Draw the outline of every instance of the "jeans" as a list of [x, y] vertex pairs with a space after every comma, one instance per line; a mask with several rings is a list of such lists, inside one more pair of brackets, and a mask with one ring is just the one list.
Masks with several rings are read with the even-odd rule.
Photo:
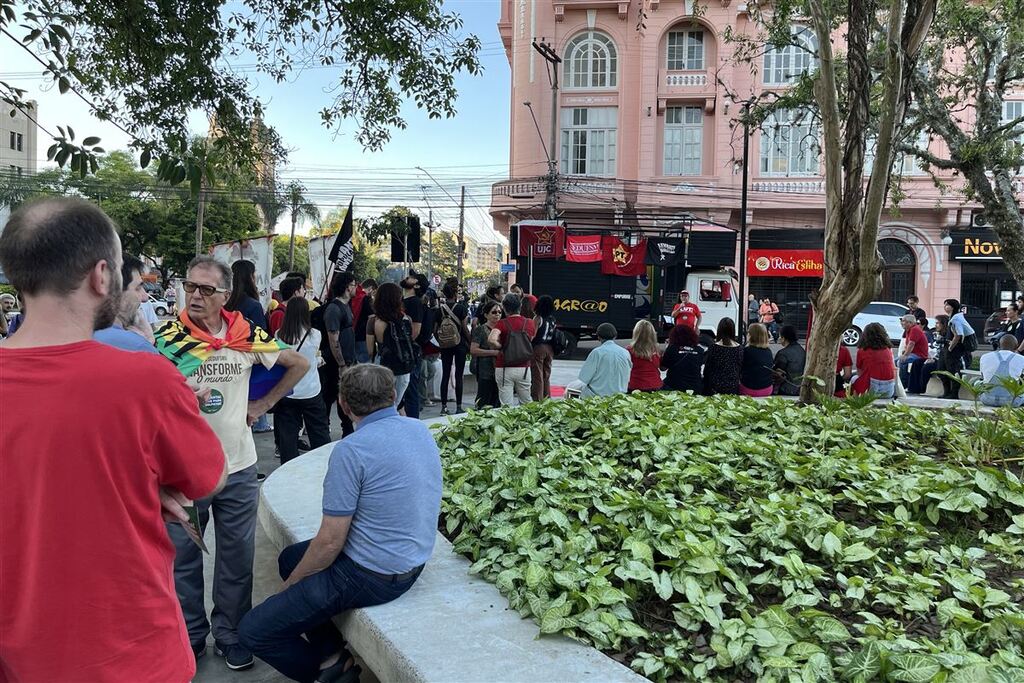
[[488, 378], [478, 378], [477, 389], [477, 394], [475, 403], [476, 409], [482, 409], [490, 407], [496, 408], [500, 406], [498, 385], [494, 377]]
[[409, 377], [408, 385], [405, 391], [404, 401], [405, 407], [405, 416], [415, 419], [419, 419], [421, 406], [421, 400], [419, 383], [420, 375], [420, 364], [418, 359], [413, 364]]
[[531, 402], [531, 374], [529, 366], [521, 367], [495, 368], [495, 374], [498, 382], [500, 403], [504, 406], [513, 405], [513, 399], [518, 398], [520, 404]]
[[395, 407], [397, 408], [402, 402], [410, 382], [410, 373], [400, 374], [395, 376]]
[[438, 362], [439, 356], [436, 354], [430, 354], [423, 357], [420, 364], [420, 383], [419, 385], [421, 400], [425, 400], [430, 397], [434, 396], [433, 387], [433, 381], [438, 372]]
[[345, 414], [338, 402], [338, 388], [340, 369], [333, 363], [328, 363], [318, 368], [321, 382], [321, 396], [326, 408], [328, 429], [329, 430], [331, 409], [336, 409], [342, 426], [342, 438], [354, 433], [354, 426], [350, 418]]
[[304, 421], [307, 428], [310, 447], [314, 449], [330, 442], [329, 413], [320, 394], [314, 397], [305, 399], [282, 398], [276, 405], [274, 425], [276, 441], [283, 464], [299, 456], [298, 439], [301, 427]]
[[256, 432], [264, 432], [268, 431], [272, 428], [268, 413], [260, 416], [252, 426], [252, 429]]
[[552, 364], [554, 356], [551, 344], [541, 343], [535, 345], [531, 366], [531, 393], [534, 401], [539, 401], [550, 397], [550, 380]]
[[[343, 554], [339, 554], [331, 566], [302, 580], [288, 589], [270, 597], [250, 612], [242, 622], [239, 633], [242, 644], [276, 670], [295, 681], [312, 682], [318, 675], [321, 663], [343, 647], [343, 640], [331, 621], [333, 617], [347, 610], [383, 604], [400, 597], [415, 583], [418, 573], [401, 582], [392, 582], [364, 570]], [[279, 571], [282, 579], [287, 579], [308, 549], [310, 540], [286, 547], [279, 556]]]
[[461, 408], [463, 401], [464, 375], [466, 360], [466, 348], [460, 344], [452, 348], [441, 350], [442, 377], [441, 386], [441, 401], [443, 407], [448, 403], [450, 379], [454, 368], [455, 396], [455, 404]]
[[912, 389], [919, 390], [917, 386], [912, 387], [911, 382], [912, 368], [913, 364], [925, 360], [916, 354], [910, 353], [905, 360], [899, 360], [898, 364], [900, 381], [908, 391]]
[[368, 363], [370, 359], [369, 358], [368, 351], [365, 338], [355, 340], [355, 355], [357, 363]]
[[[256, 477], [256, 464], [229, 475], [225, 487], [214, 496], [196, 501], [201, 525], [204, 532], [212, 511], [214, 517], [216, 550], [212, 595], [214, 604], [211, 619], [214, 638], [220, 645], [232, 645], [238, 642], [237, 628], [242, 619], [251, 608], [255, 538], [259, 489]], [[204, 596], [203, 553], [188, 536], [179, 523], [167, 524], [169, 535], [176, 549], [174, 568], [175, 586], [192, 645], [205, 643], [212, 626], [206, 616]]]

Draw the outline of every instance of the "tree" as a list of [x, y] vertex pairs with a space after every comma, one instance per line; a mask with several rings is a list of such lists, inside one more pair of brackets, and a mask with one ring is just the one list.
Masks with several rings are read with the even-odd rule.
[[[205, 207], [202, 252], [206, 253], [214, 243], [236, 240], [261, 234], [262, 221], [255, 207], [247, 201], [234, 198], [224, 193], [214, 193], [207, 198]], [[156, 250], [162, 257], [162, 268], [169, 273], [184, 273], [188, 263], [195, 255], [195, 247], [193, 235], [193, 226], [197, 209], [197, 199], [187, 194], [170, 205], [166, 224], [159, 232], [156, 242]]]
[[[923, 54], [923, 67], [910, 72], [913, 99], [909, 140], [918, 140], [916, 132], [925, 131], [941, 138], [949, 152], [945, 158], [913, 144], [902, 144], [900, 150], [916, 155], [924, 165], [942, 172], [953, 171], [964, 179], [966, 198], [978, 201], [984, 207], [984, 215], [999, 239], [1003, 260], [1020, 285], [1024, 287], [1024, 220], [1021, 213], [1019, 188], [1013, 183], [1024, 162], [1024, 111], [1004, 117], [1004, 99], [1008, 89], [1024, 84], [1024, 0], [982, 0], [976, 3], [957, 0], [939, 0], [936, 22]], [[932, 173], [941, 184], [948, 184], [948, 179]]]
[[290, 263], [290, 255], [292, 244], [289, 236], [281, 235], [276, 235], [273, 240], [274, 258], [273, 272], [276, 274], [293, 271], [309, 273], [309, 238], [303, 235], [296, 235], [294, 244], [295, 248], [294, 260]]
[[459, 246], [457, 233], [445, 230], [435, 230], [433, 238], [433, 273], [441, 276], [443, 280], [457, 275]]
[[[814, 314], [800, 399], [813, 402], [819, 393], [832, 395], [840, 336], [860, 309], [875, 297], [881, 286], [882, 261], [877, 246], [881, 213], [890, 189], [890, 172], [895, 159], [896, 139], [907, 112], [909, 81], [935, 13], [935, 0], [850, 0], [846, 3], [833, 3], [826, 0], [781, 0], [770, 5], [749, 3], [751, 18], [761, 32], [750, 37], [731, 33], [726, 37], [737, 44], [737, 58], [753, 64], [766, 43], [772, 46], [796, 45], [801, 49], [809, 49], [793, 31], [794, 20], [807, 16], [816, 41], [817, 70], [801, 76], [793, 87], [779, 96], [743, 107], [743, 115], [757, 127], [774, 109], [800, 107], [819, 121], [824, 159], [825, 197], [824, 273], [820, 289], [810, 295]], [[834, 51], [833, 33], [842, 29], [846, 42], [846, 54], [841, 56]], [[864, 183], [866, 153], [870, 138], [874, 144], [874, 162]]]
[[276, 231], [276, 226], [278, 221], [288, 208], [279, 191], [276, 181], [271, 181], [257, 186], [251, 193], [252, 201], [259, 211], [263, 222], [263, 228], [266, 233], [272, 233]]
[[288, 270], [294, 270], [295, 252], [295, 234], [297, 222], [308, 219], [319, 222], [321, 213], [316, 205], [308, 201], [304, 194], [306, 190], [305, 186], [297, 181], [292, 181], [285, 189], [284, 195], [291, 219], [291, 230], [289, 242]]
[[[323, 125], [336, 129], [344, 119], [356, 121], [356, 139], [368, 149], [379, 149], [389, 138], [391, 129], [406, 126], [400, 106], [410, 98], [432, 118], [454, 116], [456, 73], [479, 74], [479, 38], [458, 36], [463, 24], [457, 15], [443, 12], [441, 0], [414, 0], [410, 2], [358, 2], [351, 0], [247, 0], [237, 3], [199, 1], [94, 3], [81, 0], [0, 0], [0, 32], [20, 45], [34, 57], [62, 94], [71, 93], [85, 101], [98, 118], [112, 122], [129, 136], [144, 168], [159, 157], [158, 178], [169, 182], [196, 181], [196, 169], [188, 163], [188, 115], [196, 109], [205, 113], [217, 129], [216, 146], [241, 165], [254, 168], [269, 156], [282, 160], [286, 152], [276, 132], [261, 125], [264, 108], [255, 89], [233, 62], [255, 60], [254, 70], [280, 81], [311, 64], [337, 68], [338, 77], [328, 103], [318, 114]], [[81, 174], [96, 170], [99, 138], [76, 140], [73, 129], [61, 127], [58, 132], [44, 131], [55, 139], [49, 157]], [[0, 100], [34, 118], [24, 91], [0, 79]]]

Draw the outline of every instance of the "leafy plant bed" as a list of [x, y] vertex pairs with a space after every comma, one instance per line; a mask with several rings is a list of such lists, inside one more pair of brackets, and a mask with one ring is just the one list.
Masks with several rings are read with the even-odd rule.
[[438, 433], [446, 475], [441, 529], [480, 574], [497, 585], [514, 608], [538, 621], [541, 633], [561, 633], [588, 642], [655, 680], [772, 681], [1024, 681], [1024, 494], [1020, 466], [1024, 411], [1004, 411], [996, 421], [897, 407], [874, 408], [837, 403], [805, 408], [787, 401], [656, 393], [528, 404], [522, 408], [472, 413]]

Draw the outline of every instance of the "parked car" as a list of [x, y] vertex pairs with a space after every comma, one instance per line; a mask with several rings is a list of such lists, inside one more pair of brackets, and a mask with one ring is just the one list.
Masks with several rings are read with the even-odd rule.
[[171, 314], [173, 306], [162, 298], [150, 294], [149, 298], [149, 302], [152, 306], [155, 313], [160, 316], [165, 316]]
[[[870, 323], [880, 323], [886, 330], [893, 344], [899, 344], [904, 332], [899, 319], [911, 312], [907, 306], [892, 302], [871, 302], [859, 313], [855, 316], [850, 327], [842, 333], [842, 343], [847, 346], [855, 346], [859, 343], [864, 328]], [[933, 328], [935, 323], [934, 318], [928, 318], [929, 328]]]

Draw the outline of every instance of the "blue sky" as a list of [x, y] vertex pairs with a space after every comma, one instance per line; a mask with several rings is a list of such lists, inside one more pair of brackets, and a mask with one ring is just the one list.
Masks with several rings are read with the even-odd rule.
[[[337, 132], [322, 127], [318, 111], [332, 99], [326, 91], [337, 73], [329, 69], [311, 69], [282, 84], [250, 73], [257, 92], [267, 105], [267, 122], [275, 127], [291, 150], [288, 165], [278, 171], [283, 180], [301, 179], [324, 212], [355, 194], [357, 215], [380, 213], [395, 204], [405, 203], [425, 215], [428, 204], [434, 209], [435, 220], [445, 228], [457, 227], [457, 208], [448, 196], [415, 167], [422, 166], [457, 200], [461, 184], [467, 184], [467, 223], [469, 234], [480, 240], [491, 238], [490, 221], [485, 210], [489, 202], [488, 185], [507, 176], [509, 123], [509, 67], [496, 28], [501, 8], [496, 0], [446, 0], [445, 9], [462, 15], [465, 33], [475, 33], [484, 45], [480, 54], [484, 74], [474, 77], [463, 75], [458, 78], [457, 117], [446, 120], [430, 120], [410, 102], [403, 110], [409, 128], [394, 131], [390, 142], [380, 152], [367, 152], [352, 138], [353, 124], [345, 121]], [[86, 105], [71, 95], [62, 96], [38, 74], [41, 68], [31, 57], [7, 38], [0, 35], [0, 76], [25, 89], [39, 102], [40, 123], [52, 131], [59, 125], [71, 125], [79, 135], [99, 135], [107, 150], [125, 146], [127, 140], [121, 132], [91, 116]], [[38, 147], [39, 167], [44, 168], [48, 138], [41, 132]], [[195, 116], [191, 124], [197, 133], [205, 132], [203, 116]]]

